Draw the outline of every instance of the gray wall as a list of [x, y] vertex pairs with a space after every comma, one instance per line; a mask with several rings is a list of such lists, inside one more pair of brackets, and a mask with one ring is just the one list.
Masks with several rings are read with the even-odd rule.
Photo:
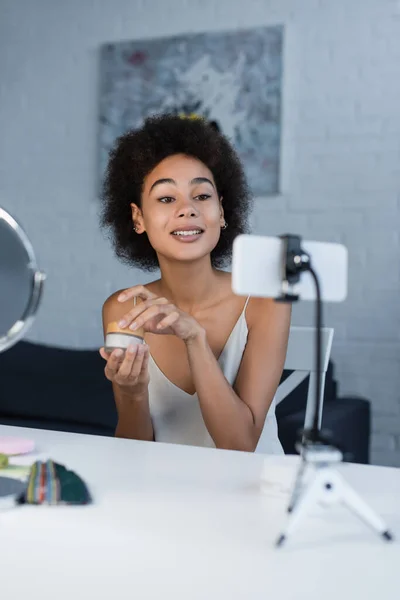
[[[326, 324], [336, 328], [334, 354], [341, 393], [364, 394], [373, 401], [373, 460], [377, 463], [400, 465], [400, 273], [399, 269], [400, 93], [400, 3], [387, 0], [246, 0], [244, 11], [239, 0], [154, 0], [150, 3], [128, 0], [105, 2], [37, 0], [33, 2], [2, 0], [0, 26], [0, 203], [22, 221], [35, 247], [41, 265], [49, 274], [41, 313], [29, 336], [32, 340], [78, 347], [97, 347], [102, 343], [100, 311], [103, 299], [114, 290], [150, 278], [119, 264], [98, 230], [96, 192], [96, 130], [99, 44], [107, 41], [281, 23], [286, 24], [282, 193], [279, 197], [257, 199], [254, 220], [256, 233], [276, 235], [290, 230], [310, 239], [340, 241], [348, 245], [350, 256], [349, 298], [344, 305], [326, 307]], [[304, 304], [295, 309], [295, 323], [309, 324], [313, 307]]]

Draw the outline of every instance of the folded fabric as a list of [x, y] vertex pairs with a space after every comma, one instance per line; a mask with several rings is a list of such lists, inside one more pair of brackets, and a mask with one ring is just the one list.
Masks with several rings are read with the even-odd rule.
[[9, 462], [8, 460], [8, 456], [5, 454], [0, 453], [0, 469], [4, 469], [7, 467], [8, 467]]
[[76, 473], [57, 463], [52, 460], [38, 461], [33, 464], [31, 468], [26, 488], [18, 499], [18, 503], [23, 504], [37, 504], [56, 505], [61, 504], [78, 505], [91, 503], [92, 500], [88, 489], [85, 483]]

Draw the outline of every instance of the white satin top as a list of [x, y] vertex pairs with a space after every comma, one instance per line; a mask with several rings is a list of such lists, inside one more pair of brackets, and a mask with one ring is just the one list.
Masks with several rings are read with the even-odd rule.
[[[215, 448], [215, 445], [206, 427], [202, 416], [198, 397], [196, 393], [192, 395], [184, 391], [171, 382], [158, 367], [150, 354], [149, 367], [150, 382], [149, 387], [149, 404], [156, 441], [171, 443]], [[221, 369], [230, 385], [234, 384], [241, 362], [247, 341], [248, 329], [245, 315], [248, 299], [242, 312], [232, 331], [218, 360]], [[283, 450], [278, 437], [274, 398], [269, 409], [262, 434], [256, 451], [274, 454], [283, 454]]]

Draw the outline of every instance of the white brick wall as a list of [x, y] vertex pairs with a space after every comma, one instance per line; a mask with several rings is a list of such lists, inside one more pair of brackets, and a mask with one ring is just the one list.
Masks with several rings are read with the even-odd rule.
[[[326, 306], [326, 323], [336, 328], [334, 351], [341, 393], [364, 394], [373, 401], [373, 461], [400, 466], [400, 281], [399, 258], [400, 176], [400, 4], [393, 0], [246, 0], [244, 11], [239, 0], [147, 0], [116, 0], [112, 2], [35, 0], [37, 2], [2, 0], [0, 26], [0, 203], [22, 221], [35, 246], [41, 265], [49, 274], [41, 313], [29, 337], [34, 340], [81, 347], [97, 347], [101, 342], [100, 308], [105, 297], [116, 288], [150, 279], [119, 264], [98, 231], [96, 194], [97, 49], [105, 41], [282, 23], [286, 25], [282, 191], [280, 197], [256, 200], [255, 231], [264, 235], [295, 231], [310, 239], [344, 241], [350, 252], [349, 300], [344, 305]], [[310, 322], [312, 306], [303, 304], [295, 308], [295, 323]]]

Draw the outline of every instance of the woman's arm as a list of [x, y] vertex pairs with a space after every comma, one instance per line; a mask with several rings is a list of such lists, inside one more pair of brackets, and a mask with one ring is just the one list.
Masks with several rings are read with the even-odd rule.
[[214, 355], [209, 346], [204, 331], [187, 340], [186, 344], [193, 380], [206, 426], [217, 447], [237, 450], [254, 451], [262, 432], [267, 413], [276, 391], [284, 367], [290, 326], [291, 309], [290, 305], [281, 304], [269, 299], [254, 298], [250, 300], [247, 310], [248, 339], [237, 377], [233, 387], [226, 380]]
[[113, 383], [113, 389], [116, 406], [117, 407], [118, 421], [115, 433], [115, 437], [149, 441], [154, 441], [154, 433], [150, 415], [148, 393], [141, 397], [128, 392], [124, 392], [119, 386]]
[[[138, 386], [121, 385], [112, 380], [113, 391], [118, 417], [118, 421], [114, 436], [125, 438], [149, 441], [154, 441], [154, 433], [150, 414], [148, 390], [147, 384]], [[119, 320], [126, 311], [126, 306], [120, 304], [117, 299], [119, 291], [108, 298], [104, 304], [102, 313], [103, 323], [103, 331], [105, 335], [108, 323]], [[118, 366], [118, 358], [112, 355], [107, 361], [112, 371], [116, 371]], [[136, 356], [131, 357], [127, 356], [126, 361], [127, 362], [126, 369], [129, 370], [129, 361], [132, 361], [131, 370]], [[142, 360], [147, 371], [147, 365], [145, 359]]]

